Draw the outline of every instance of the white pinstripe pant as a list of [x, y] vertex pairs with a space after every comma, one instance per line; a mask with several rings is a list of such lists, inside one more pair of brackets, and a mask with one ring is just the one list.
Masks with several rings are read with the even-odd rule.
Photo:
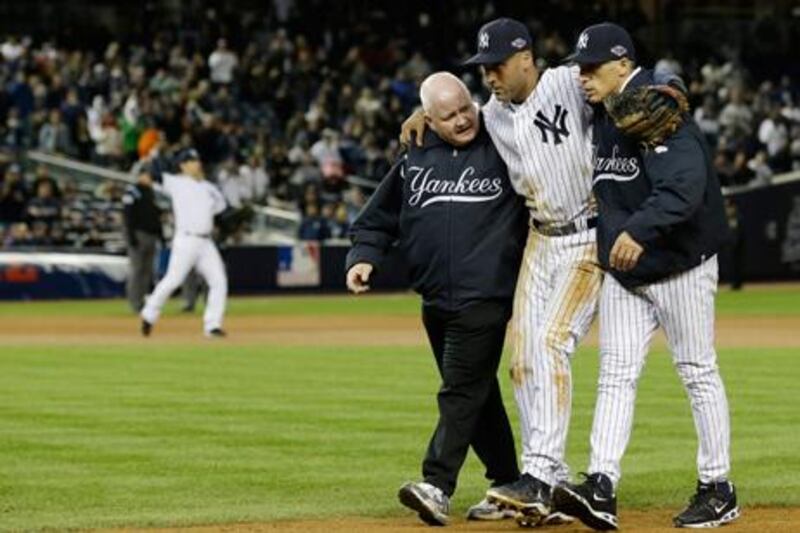
[[726, 393], [718, 370], [714, 345], [714, 304], [718, 278], [718, 257], [714, 256], [693, 269], [673, 277], [629, 291], [610, 275], [606, 276], [600, 297], [600, 347], [601, 363], [596, 407], [591, 437], [591, 456], [589, 473], [601, 472], [609, 476], [616, 485], [620, 477], [620, 463], [631, 434], [637, 385], [653, 335], [659, 326], [663, 327], [673, 358], [673, 363], [689, 395], [699, 444], [697, 463], [700, 482], [726, 480], [729, 470], [730, 426]]
[[513, 317], [511, 323], [511, 343], [515, 360], [521, 363], [520, 379], [515, 380], [515, 395], [520, 415], [522, 454], [522, 470], [550, 484], [568, 480], [568, 469], [563, 460], [570, 417], [572, 388], [570, 358], [589, 328], [596, 313], [602, 274], [596, 260], [595, 230], [591, 229], [572, 235], [553, 237], [543, 236], [534, 230], [530, 230], [515, 294]]

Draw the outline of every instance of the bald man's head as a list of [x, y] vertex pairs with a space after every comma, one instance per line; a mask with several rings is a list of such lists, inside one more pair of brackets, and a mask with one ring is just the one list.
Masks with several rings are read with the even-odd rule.
[[472, 101], [469, 91], [460, 79], [448, 72], [437, 72], [425, 78], [420, 88], [420, 97], [428, 126], [432, 129], [444, 140], [453, 146], [463, 146], [472, 141], [477, 134], [479, 126], [478, 116], [476, 107]]

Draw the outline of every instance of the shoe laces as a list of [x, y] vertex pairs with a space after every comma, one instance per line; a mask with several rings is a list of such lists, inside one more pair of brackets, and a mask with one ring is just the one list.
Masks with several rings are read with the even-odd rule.
[[708, 505], [710, 500], [717, 495], [722, 495], [721, 491], [718, 490], [718, 483], [704, 483], [698, 482], [696, 493], [689, 499], [690, 505], [699, 505], [701, 504]]
[[602, 493], [607, 493], [608, 495], [613, 497], [614, 493], [614, 489], [613, 484], [607, 476], [601, 473], [595, 473], [589, 474], [585, 472], [579, 472], [578, 475], [585, 479], [584, 483], [588, 483], [593, 487], [597, 489]]

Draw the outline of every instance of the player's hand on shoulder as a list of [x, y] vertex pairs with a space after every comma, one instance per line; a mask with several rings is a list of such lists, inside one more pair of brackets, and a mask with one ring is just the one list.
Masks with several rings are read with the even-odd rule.
[[413, 138], [417, 146], [422, 146], [424, 133], [426, 128], [424, 113], [422, 110], [417, 110], [404, 121], [401, 127], [400, 141], [403, 146], [409, 147]]
[[348, 289], [355, 294], [359, 294], [367, 291], [370, 289], [369, 280], [373, 271], [373, 265], [364, 262], [353, 265], [348, 271], [346, 277], [346, 281]]

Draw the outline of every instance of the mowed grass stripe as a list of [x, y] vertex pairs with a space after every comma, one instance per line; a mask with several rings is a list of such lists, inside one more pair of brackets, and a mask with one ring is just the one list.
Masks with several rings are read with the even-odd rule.
[[[438, 382], [430, 355], [422, 348], [371, 347], [291, 348], [228, 347], [218, 342], [207, 346], [167, 347], [152, 344], [146, 352], [126, 346], [16, 347], [0, 352], [0, 514], [3, 529], [170, 525], [338, 516], [392, 516], [404, 514], [394, 500], [399, 483], [419, 476], [419, 463], [436, 418], [435, 392]], [[734, 476], [746, 504], [797, 505], [800, 501], [795, 445], [798, 436], [794, 391], [800, 376], [800, 363], [794, 350], [740, 350], [721, 351], [720, 361], [731, 401], [734, 430]], [[621, 506], [681, 506], [694, 486], [695, 438], [688, 402], [666, 353], [657, 351], [650, 357], [640, 388], [636, 422], [620, 491]], [[585, 469], [597, 371], [596, 350], [580, 351], [575, 362], [575, 402], [568, 456], [574, 470]], [[456, 514], [481, 497], [485, 485], [479, 463], [470, 455], [454, 503]], [[507, 380], [503, 377], [504, 394], [516, 428], [516, 413]]]
[[[419, 297], [410, 293], [370, 294], [358, 297], [343, 295], [317, 296], [319, 295], [236, 297], [228, 300], [228, 316], [309, 316], [356, 316], [360, 315], [411, 316], [419, 314]], [[724, 287], [720, 290], [717, 300], [717, 311], [720, 316], [800, 316], [800, 285], [749, 285], [742, 291], [732, 291]], [[121, 299], [93, 300], [19, 302], [15, 301], [0, 302], [0, 317], [95, 316], [131, 316], [126, 301]], [[165, 307], [165, 314], [170, 315], [179, 314], [180, 302], [173, 300]]]

